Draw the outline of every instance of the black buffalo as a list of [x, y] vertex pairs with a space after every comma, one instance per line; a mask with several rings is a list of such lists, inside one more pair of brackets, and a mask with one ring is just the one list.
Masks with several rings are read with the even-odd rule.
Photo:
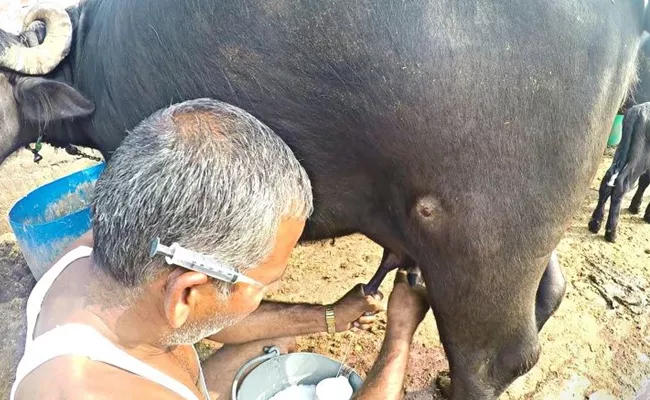
[[[631, 189], [633, 184], [638, 180], [639, 185], [630, 205], [629, 209], [632, 214], [638, 214], [641, 205], [644, 192], [650, 184], [650, 102], [634, 106], [626, 113], [623, 122], [623, 129], [621, 141], [616, 151], [612, 164], [602, 179], [599, 190], [599, 199], [588, 226], [591, 232], [598, 233], [604, 216], [604, 208], [607, 200], [611, 197], [609, 214], [606, 226], [605, 239], [610, 242], [616, 242], [618, 220], [624, 195]], [[646, 222], [650, 223], [650, 204], [644, 216]]]
[[0, 160], [42, 134], [45, 141], [60, 145], [72, 143], [98, 148], [108, 158], [129, 129], [155, 110], [185, 99], [212, 97], [242, 107], [273, 128], [294, 150], [312, 178], [316, 209], [303, 238], [318, 239], [361, 232], [397, 256], [420, 267], [451, 369], [452, 399], [495, 399], [513, 380], [534, 366], [540, 353], [538, 330], [558, 305], [563, 292], [563, 278], [552, 252], [597, 169], [612, 120], [634, 78], [636, 56], [644, 26], [644, 0], [617, 1], [567, 0], [540, 1], [488, 0], [395, 1], [391, 0], [241, 0], [230, 2], [199, 0], [90, 0], [68, 11], [73, 29], [70, 50], [59, 31], [67, 29], [60, 16], [27, 28], [21, 36], [0, 35], [0, 63], [6, 67], [0, 78], [0, 107], [4, 121], [0, 129]]

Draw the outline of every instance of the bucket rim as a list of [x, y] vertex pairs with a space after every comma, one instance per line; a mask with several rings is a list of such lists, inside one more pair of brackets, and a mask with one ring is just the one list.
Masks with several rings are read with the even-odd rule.
[[[240, 391], [250, 376], [269, 361], [287, 359], [293, 356], [307, 356], [330, 361], [340, 366], [340, 376], [344, 376], [349, 380], [355, 380], [362, 383], [363, 379], [359, 373], [353, 368], [344, 362], [335, 359], [319, 353], [309, 352], [295, 352], [282, 354], [274, 353], [274, 349], [279, 353], [279, 349], [272, 347], [264, 355], [252, 358], [242, 365], [237, 372], [235, 379], [233, 383], [232, 392], [233, 399], [238, 399]], [[256, 362], [260, 363], [248, 370], [249, 365]]]
[[53, 224], [67, 218], [75, 217], [80, 214], [87, 212], [91, 207], [86, 207], [76, 211], [72, 213], [63, 215], [54, 219], [45, 222], [31, 223], [27, 223], [15, 222], [14, 220], [10, 220], [11, 225], [22, 228], [27, 227], [40, 227], [48, 225]]
[[281, 354], [274, 357], [272, 359], [282, 358], [286, 358], [293, 355], [299, 355], [314, 356], [327, 359], [342, 365], [347, 368], [348, 371], [355, 374], [360, 377], [362, 377], [354, 369], [347, 364], [331, 357], [319, 353], [302, 351], [298, 352], [287, 353]]
[[[52, 181], [37, 187], [14, 202], [9, 210], [7, 217], [12, 228], [17, 227], [21, 228], [28, 227], [39, 227], [55, 223], [65, 218], [75, 217], [83, 213], [87, 212], [90, 206], [83, 208], [71, 213], [61, 216], [49, 221], [34, 223], [25, 223], [24, 220], [20, 221], [16, 216], [16, 212], [17, 206], [36, 193], [51, 187], [58, 183], [69, 179], [74, 176], [91, 174], [97, 170], [100, 174], [105, 166], [105, 162], [101, 162], [94, 165], [68, 174], [60, 177]], [[96, 181], [99, 175], [92, 179], [88, 179], [88, 181]]]

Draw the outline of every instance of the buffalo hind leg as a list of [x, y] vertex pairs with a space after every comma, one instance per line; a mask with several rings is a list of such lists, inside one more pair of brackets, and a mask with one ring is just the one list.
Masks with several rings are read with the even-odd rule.
[[601, 182], [599, 189], [599, 196], [597, 205], [593, 213], [590, 221], [588, 225], [588, 229], [593, 233], [597, 233], [600, 229], [604, 216], [604, 212], [605, 204], [612, 194], [613, 185], [612, 178], [615, 172], [611, 169], [607, 171]]
[[566, 281], [563, 274], [555, 251], [554, 250], [545, 270], [537, 290], [536, 299], [536, 319], [538, 331], [540, 331], [551, 315], [553, 315], [560, 305], [564, 296], [566, 289]]
[[[518, 377], [525, 373], [537, 363], [540, 350], [537, 325], [533, 309], [536, 291], [544, 268], [543, 261], [520, 263], [508, 273], [503, 273], [505, 266], [495, 261], [481, 266], [474, 262], [460, 262], [449, 256], [450, 265], [433, 267], [421, 266], [442, 342], [449, 361], [451, 382], [450, 399], [455, 400], [494, 400]], [[445, 271], [445, 279], [441, 279], [437, 271]]]
[[644, 216], [644, 220], [645, 222], [650, 224], [650, 203], [649, 203]]
[[639, 180], [638, 188], [630, 204], [629, 210], [631, 214], [637, 215], [640, 209], [644, 193], [648, 186], [650, 186], [650, 170], [642, 175]]

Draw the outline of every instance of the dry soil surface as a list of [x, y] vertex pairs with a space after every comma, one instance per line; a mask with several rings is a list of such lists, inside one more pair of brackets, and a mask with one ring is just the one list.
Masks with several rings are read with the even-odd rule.
[[[513, 384], [501, 399], [630, 399], [650, 377], [650, 339], [648, 294], [650, 289], [650, 225], [624, 211], [620, 222], [618, 243], [612, 245], [604, 241], [601, 235], [593, 235], [587, 231], [586, 226], [597, 197], [597, 185], [612, 158], [606, 154], [590, 191], [576, 215], [558, 248], [558, 254], [568, 281], [567, 295], [558, 312], [546, 325], [541, 335], [543, 349], [540, 361], [532, 371]], [[272, 296], [277, 299], [307, 302], [333, 302], [356, 283], [368, 281], [380, 260], [382, 249], [360, 235], [350, 237], [299, 246], [294, 253], [289, 270], [281, 286]], [[33, 281], [11, 235], [5, 235], [0, 244], [0, 361], [0, 398], [5, 398], [18, 360], [22, 352], [25, 300]], [[0, 167], [0, 210], [5, 216], [9, 205], [33, 188], [58, 176], [84, 168], [92, 163], [48, 150], [44, 161], [39, 167], [32, 164], [30, 153], [22, 152]], [[409, 399], [441, 399], [436, 380], [444, 380], [447, 365], [432, 316], [428, 316], [419, 331], [413, 348], [406, 388]], [[299, 345], [302, 350], [322, 353], [345, 361], [364, 375], [376, 356], [383, 336], [383, 323], [372, 332], [344, 333], [332, 337], [322, 334], [300, 338]], [[383, 286], [384, 294], [390, 291], [390, 278]], [[0, 235], [9, 231], [6, 225], [0, 225]], [[650, 191], [644, 201], [644, 205], [650, 201]], [[629, 203], [630, 193], [624, 206]]]

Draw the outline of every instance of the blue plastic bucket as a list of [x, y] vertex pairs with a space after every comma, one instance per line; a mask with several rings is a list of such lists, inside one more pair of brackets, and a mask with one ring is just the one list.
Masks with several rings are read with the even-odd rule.
[[102, 163], [97, 165], [66, 176], [44, 185], [36, 189], [18, 201], [11, 209], [9, 213], [9, 223], [16, 237], [19, 246], [32, 273], [37, 280], [42, 276], [56, 259], [62, 255], [63, 250], [91, 228], [90, 195], [96, 181], [106, 165]]

